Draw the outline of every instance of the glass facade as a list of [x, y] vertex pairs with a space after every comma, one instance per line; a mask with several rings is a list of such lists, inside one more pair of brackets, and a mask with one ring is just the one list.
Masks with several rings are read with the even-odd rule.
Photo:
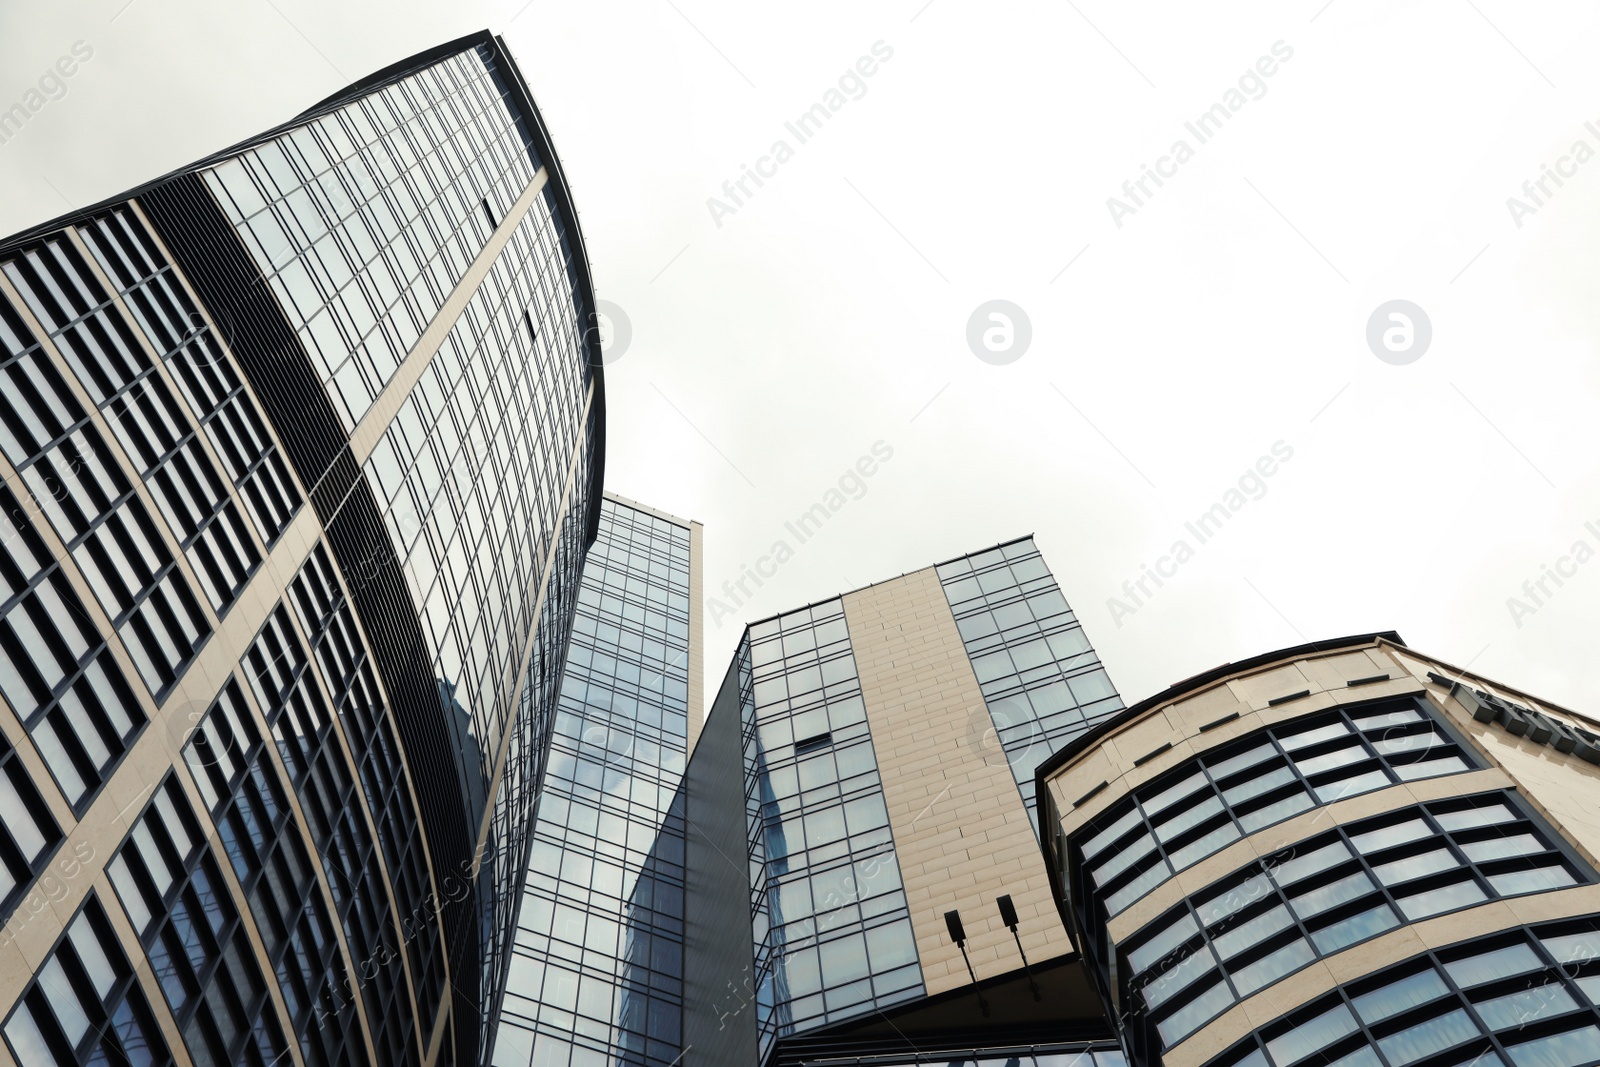
[[361, 420], [539, 169], [501, 86], [476, 50], [462, 52], [351, 101], [237, 155], [204, 175], [299, 337], [348, 432]]
[[1245, 867], [1197, 893], [1117, 946], [1125, 1025], [1143, 1031], [1128, 1040], [1171, 1047], [1230, 1006], [1315, 961], [1405, 924], [1492, 900], [1597, 881], [1593, 869], [1567, 850], [1555, 833], [1511, 793], [1494, 792], [1405, 808], [1317, 835]]
[[1037, 833], [1036, 798], [1033, 783], [1036, 767], [1075, 737], [1124, 709], [1121, 700], [1031, 538], [1026, 538], [939, 565], [937, 572], [989, 711], [994, 738], [984, 729], [982, 740], [990, 758], [1003, 759], [1010, 767]]
[[689, 665], [691, 534], [690, 527], [606, 497], [597, 540], [587, 557], [517, 921], [517, 931], [493, 1049], [493, 1067], [667, 1067], [680, 1059], [684, 936], [684, 810], [680, 786], [687, 758]]
[[830, 1056], [824, 1061], [832, 1067], [1126, 1067], [1126, 1059], [1116, 1046], [1087, 1047], [1080, 1045], [1000, 1047], [960, 1052], [939, 1052], [930, 1050], [908, 1059], [892, 1055], [854, 1056]]
[[[194, 1063], [285, 1062], [291, 1043], [306, 1066], [374, 1064], [480, 1062], [507, 967], [585, 555], [598, 522], [604, 411], [587, 268], [573, 208], [519, 75], [500, 41], [481, 33], [395, 65], [279, 128], [138, 191], [0, 246], [0, 692], [18, 727], [0, 737], [0, 902], [7, 942], [58, 926], [58, 914], [146, 959], [92, 958], [80, 932], [56, 947], [61, 991], [0, 977], [4, 1034], [24, 1062], [169, 1062], [156, 1023], [181, 1036]], [[95, 857], [77, 820], [112, 818], [137, 783], [165, 782], [127, 847]], [[642, 597], [653, 649], [687, 617], [681, 591], [658, 626], [655, 596]], [[51, 907], [31, 907], [35, 887], [68, 847], [82, 875], [49, 880]], [[682, 996], [645, 980], [643, 1041], [657, 1038], [655, 996]], [[678, 719], [665, 725], [683, 764], [685, 695], [672, 685]], [[116, 900], [91, 888], [109, 870]]]
[[142, 989], [96, 894], [92, 892], [67, 926], [64, 935], [39, 968], [3, 1025], [4, 1037], [19, 1063], [71, 1065], [130, 1064], [166, 1067], [174, 1062]]
[[1510, 931], [1425, 954], [1345, 986], [1282, 1019], [1262, 1027], [1248, 1039], [1209, 1061], [1206, 1067], [1294, 1067], [1335, 1063], [1341, 1067], [1410, 1067], [1415, 1064], [1509, 1067], [1586, 1067], [1600, 1058], [1600, 921], [1591, 917]]
[[1404, 698], [1306, 717], [1264, 730], [1186, 762], [1111, 807], [1075, 836], [1070, 847], [1078, 869], [1087, 881], [1074, 897], [1078, 907], [1100, 909], [1092, 918], [1085, 914], [1085, 929], [1101, 926], [1168, 879], [1242, 837], [1316, 807], [1393, 784], [1478, 769], [1482, 760], [1456, 740], [1424, 698]]
[[750, 626], [738, 653], [751, 876], [751, 908], [755, 957], [752, 979], [763, 1059], [776, 1039], [911, 1000], [923, 993], [922, 974], [842, 602], [834, 600]]

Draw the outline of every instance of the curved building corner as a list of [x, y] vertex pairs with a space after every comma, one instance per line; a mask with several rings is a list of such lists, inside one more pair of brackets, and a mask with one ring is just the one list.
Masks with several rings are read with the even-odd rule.
[[544, 126], [504, 42], [484, 31], [396, 63], [266, 133], [106, 201], [0, 242], [0, 501], [6, 598], [0, 602], [0, 804], [0, 919], [0, 1057], [21, 1063], [478, 1064], [503, 992], [583, 561], [600, 528], [604, 394], [593, 293], [576, 213]]
[[1600, 778], [1600, 723], [1416, 652], [1389, 632], [1290, 648], [1218, 668], [1141, 702], [1067, 746], [1039, 769], [1036, 782], [1047, 859], [1060, 913], [1080, 948], [1133, 1067], [1444, 1067], [1455, 1064], [1574, 1067], [1600, 1058], [1600, 820], [1593, 801]]

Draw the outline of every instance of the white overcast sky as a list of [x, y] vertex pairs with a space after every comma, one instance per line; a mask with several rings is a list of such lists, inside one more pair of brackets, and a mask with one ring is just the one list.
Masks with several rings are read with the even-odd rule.
[[[1600, 552], [1596, 350], [1600, 330], [1600, 161], [1568, 160], [1576, 141], [1600, 151], [1599, 16], [1589, 4], [1495, 0], [1301, 0], [1221, 5], [914, 1], [767, 5], [690, 0], [529, 4], [350, 0], [100, 0], [94, 3], [0, 4], [0, 111], [19, 101], [78, 40], [94, 54], [0, 151], [0, 234], [112, 194], [259, 131], [388, 62], [484, 26], [506, 35], [551, 130], [581, 211], [599, 297], [627, 311], [632, 345], [609, 370], [608, 488], [706, 524], [708, 596], [784, 539], [795, 555], [707, 639], [707, 682], [716, 685], [743, 622], [1032, 532], [1128, 702], [1218, 663], [1309, 640], [1393, 627], [1415, 647], [1581, 711], [1600, 714], [1600, 558], [1581, 564], [1520, 620], [1507, 603], [1581, 542]], [[1365, 341], [1369, 316], [1396, 298], [1419, 305], [1433, 325], [1430, 348], [1408, 366], [1380, 362]], [[1032, 345], [1008, 366], [980, 362], [965, 340], [973, 309], [1000, 298], [1025, 310]], [[894, 454], [807, 544], [784, 529], [880, 440]], [[1205, 545], [1185, 529], [1280, 440], [1294, 453]], [[805, 145], [783, 126], [820, 101], [877, 41], [893, 54]], [[1293, 52], [1205, 145], [1185, 130], [1280, 41]], [[782, 138], [795, 152], [720, 228], [706, 202]], [[1106, 202], [1182, 138], [1195, 153], [1118, 228]], [[1114, 619], [1107, 602], [1184, 538], [1195, 552], [1136, 612]], [[1506, 203], [1547, 166], [1571, 174], [1520, 225]]]

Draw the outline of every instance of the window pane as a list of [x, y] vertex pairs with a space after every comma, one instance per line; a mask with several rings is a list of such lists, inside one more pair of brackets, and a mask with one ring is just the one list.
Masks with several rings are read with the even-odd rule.
[[1325, 771], [1355, 763], [1367, 758], [1366, 750], [1362, 745], [1353, 742], [1331, 752], [1303, 759], [1296, 759], [1296, 765], [1302, 775], [1309, 777]]
[[1467, 763], [1459, 756], [1449, 756], [1423, 762], [1407, 764], [1397, 764], [1393, 768], [1397, 776], [1404, 781], [1415, 780], [1459, 772], [1467, 769]]
[[1197, 1029], [1205, 1022], [1233, 1003], [1233, 996], [1225, 983], [1220, 981], [1157, 1023], [1157, 1029], [1165, 1046], [1170, 1047]]
[[1315, 915], [1372, 891], [1376, 888], [1367, 874], [1362, 870], [1325, 885], [1305, 892], [1291, 899], [1296, 914], [1303, 918]]
[[1357, 1024], [1348, 1007], [1341, 1003], [1274, 1039], [1267, 1041], [1267, 1049], [1273, 1061], [1280, 1067], [1288, 1067], [1299, 1060], [1326, 1047], [1357, 1029]]
[[1187, 845], [1172, 851], [1170, 857], [1175, 868], [1182, 869], [1219, 850], [1236, 839], [1240, 837], [1240, 830], [1230, 821], [1209, 832]]
[[1407, 919], [1414, 920], [1467, 906], [1487, 899], [1485, 892], [1473, 881], [1467, 880], [1399, 899], [1398, 903]]
[[1399, 924], [1399, 920], [1387, 903], [1335, 922], [1311, 933], [1311, 937], [1321, 954], [1331, 954], [1351, 944], [1362, 941], [1393, 928]]
[[1220, 956], [1225, 960], [1258, 943], [1271, 935], [1292, 925], [1293, 921], [1286, 907], [1280, 904], [1261, 915], [1212, 937], [1212, 942]]
[[1394, 1067], [1401, 1067], [1440, 1050], [1453, 1046], [1480, 1035], [1478, 1028], [1472, 1022], [1464, 1009], [1457, 1009], [1442, 1016], [1408, 1028], [1388, 1037], [1379, 1039], [1379, 1048]]
[[1215, 960], [1210, 950], [1202, 945], [1198, 950], [1188, 955], [1168, 969], [1156, 980], [1143, 987], [1142, 994], [1147, 1005], [1153, 1008], [1165, 1003], [1200, 977], [1213, 971], [1215, 967]]
[[1429, 836], [1432, 832], [1422, 818], [1416, 818], [1395, 824], [1374, 829], [1351, 835], [1351, 841], [1357, 850], [1364, 855], [1379, 851], [1385, 848]]
[[1275, 755], [1275, 750], [1271, 744], [1262, 744], [1255, 747], [1208, 765], [1214, 778], [1220, 780], [1249, 767], [1253, 766]]
[[1576, 1067], [1594, 1062], [1596, 1050], [1600, 1048], [1600, 1028], [1588, 1027], [1507, 1047], [1516, 1067]]
[[1390, 983], [1372, 992], [1351, 998], [1357, 1013], [1363, 1021], [1370, 1025], [1448, 994], [1450, 989], [1436, 971], [1429, 969]]
[[1274, 862], [1275, 857], [1267, 861], [1268, 870], [1279, 885], [1290, 885], [1312, 875], [1331, 868], [1350, 858], [1350, 851], [1344, 840], [1336, 839], [1304, 852], [1290, 851], [1290, 855], [1280, 862]]
[[1390, 886], [1429, 874], [1458, 867], [1458, 863], [1446, 848], [1438, 849], [1396, 860], [1376, 866], [1373, 871], [1384, 885]]
[[1541, 939], [1545, 947], [1559, 964], [1565, 965], [1600, 958], [1600, 931], [1586, 931], [1573, 934], [1546, 936]]
[[1312, 807], [1313, 803], [1310, 797], [1304, 792], [1300, 791], [1248, 813], [1241, 814], [1237, 817], [1247, 833], [1281, 821]]
[[1502, 897], [1574, 885], [1577, 880], [1563, 865], [1549, 865], [1529, 870], [1490, 875], [1488, 881]]
[[1531, 947], [1521, 942], [1499, 949], [1444, 964], [1445, 970], [1459, 986], [1466, 988], [1496, 979], [1542, 969], [1543, 965]]
[[1495, 824], [1514, 820], [1516, 816], [1503, 804], [1493, 804], [1434, 816], [1442, 827], [1451, 831], [1478, 826]]
[[1546, 851], [1546, 845], [1531, 833], [1520, 833], [1509, 836], [1497, 837], [1482, 841], [1465, 843], [1460, 846], [1466, 856], [1476, 862], [1521, 855], [1526, 855]]
[[1278, 738], [1285, 751], [1294, 751], [1322, 741], [1347, 734], [1350, 730], [1342, 721], [1328, 724]]
[[1134, 974], [1138, 974], [1156, 962], [1170, 951], [1186, 941], [1198, 931], [1198, 926], [1192, 915], [1185, 912], [1162, 928], [1142, 944], [1128, 952], [1129, 964]]
[[[1476, 1009], [1485, 1023], [1495, 1030], [1509, 1030], [1543, 1018], [1556, 1016], [1577, 1007], [1577, 1003], [1560, 983], [1551, 982], [1477, 1004]], [[1600, 1055], [1600, 1047], [1595, 1052]]]
[[1247, 996], [1288, 974], [1304, 966], [1315, 958], [1315, 953], [1309, 944], [1303, 940], [1297, 940], [1252, 963], [1232, 972], [1235, 985], [1241, 996]]
[[1345, 797], [1356, 795], [1386, 786], [1390, 783], [1386, 772], [1381, 769], [1374, 769], [1316, 787], [1315, 791], [1318, 798], [1324, 804], [1333, 802]]

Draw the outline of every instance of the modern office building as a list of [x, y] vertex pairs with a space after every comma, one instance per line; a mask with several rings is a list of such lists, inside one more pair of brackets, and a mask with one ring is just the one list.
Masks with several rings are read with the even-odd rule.
[[[1031, 813], [1035, 769], [1056, 749], [1123, 710], [1120, 700], [1031, 539], [1025, 538], [749, 625], [711, 708], [686, 774], [687, 860], [684, 1063], [698, 1064], [981, 1062], [1022, 1066], [1121, 1062], [1097, 996], [1058, 917]], [[946, 913], [958, 913], [963, 944], [953, 941]], [[1014, 932], [996, 900], [1004, 895], [1016, 912]]]
[[600, 525], [605, 410], [592, 291], [576, 214], [541, 121], [505, 45], [486, 33], [444, 45], [373, 75], [278, 128], [114, 199], [0, 242], [0, 696], [0, 1061], [24, 1064], [476, 1064], [484, 1058], [506, 973], [583, 558]]
[[1600, 723], [1414, 651], [1391, 632], [1295, 647], [1215, 669], [1142, 701], [1074, 740], [1039, 770], [1037, 786], [1056, 897], [1133, 1067], [1488, 1067], [1575, 1067], [1600, 1062], [1600, 805]]
[[685, 816], [681, 785], [688, 753], [702, 718], [701, 526], [609, 494], [603, 502], [598, 538], [587, 557], [545, 778], [539, 796], [532, 849], [492, 1058], [493, 1067], [666, 1067], [682, 1059]]

